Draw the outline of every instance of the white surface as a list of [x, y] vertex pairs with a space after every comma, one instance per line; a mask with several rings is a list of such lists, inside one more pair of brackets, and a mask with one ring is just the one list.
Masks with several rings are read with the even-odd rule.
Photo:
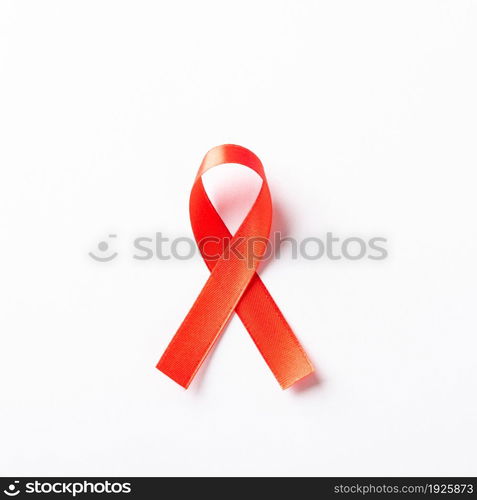
[[[14, 475], [477, 475], [476, 265], [477, 4], [469, 1], [132, 2], [104, 1], [63, 2], [2, 2], [0, 9], [0, 407], [0, 474]], [[255, 151], [264, 162], [279, 215], [278, 225], [290, 236], [355, 235], [388, 237], [389, 259], [381, 262], [279, 261], [268, 265], [261, 275], [319, 369], [321, 383], [301, 390], [281, 391], [237, 318], [231, 322], [213, 354], [187, 392], [154, 369], [155, 365], [208, 275], [200, 258], [185, 262], [133, 261], [127, 251], [130, 238], [159, 231], [172, 236], [189, 235], [188, 194], [202, 156], [211, 146], [229, 142], [241, 144]], [[119, 258], [109, 264], [94, 263], [86, 254], [109, 233], [118, 233]]]

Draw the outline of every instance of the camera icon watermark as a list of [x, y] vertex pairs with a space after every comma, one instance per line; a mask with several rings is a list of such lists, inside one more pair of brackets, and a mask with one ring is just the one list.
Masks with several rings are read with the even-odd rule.
[[[103, 240], [99, 242], [98, 241], [96, 253], [99, 250], [100, 256], [93, 252], [89, 252], [89, 256], [93, 259], [99, 262], [109, 262], [113, 260], [118, 256], [118, 252], [109, 253], [110, 247], [110, 242], [106, 241], [107, 240]], [[109, 239], [113, 239], [118, 236], [115, 234], [108, 234]]]
[[7, 488], [3, 491], [4, 494], [10, 497], [14, 497], [20, 494], [20, 481], [16, 480], [13, 483], [9, 484]]

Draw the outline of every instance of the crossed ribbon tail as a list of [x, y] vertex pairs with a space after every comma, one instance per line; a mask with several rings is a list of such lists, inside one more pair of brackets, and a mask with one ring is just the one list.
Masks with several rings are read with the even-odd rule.
[[[287, 388], [314, 371], [313, 367], [304, 350], [257, 273], [256, 269], [266, 249], [263, 244], [256, 247], [255, 243], [266, 240], [269, 236], [272, 214], [271, 196], [263, 167], [257, 156], [245, 148], [234, 145], [223, 145], [212, 149], [206, 154], [199, 170], [190, 195], [190, 215], [192, 228], [201, 253], [211, 273], [205, 285], [157, 365], [158, 369], [186, 389], [235, 310], [282, 388]], [[209, 168], [226, 163], [236, 163], [249, 167], [262, 178], [262, 186], [256, 200], [233, 238], [205, 192], [201, 177]], [[226, 241], [237, 250], [224, 258], [224, 245]], [[207, 240], [207, 250], [202, 243]], [[249, 248], [254, 248], [251, 257]]]

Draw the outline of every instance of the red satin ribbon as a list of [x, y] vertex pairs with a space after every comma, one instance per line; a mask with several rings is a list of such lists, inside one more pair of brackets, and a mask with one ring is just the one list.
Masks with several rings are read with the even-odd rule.
[[[272, 217], [272, 203], [269, 189], [262, 164], [255, 154], [240, 146], [227, 144], [213, 148], [205, 155], [193, 185], [190, 197], [190, 218], [195, 238], [204, 259], [211, 273], [202, 290], [157, 365], [158, 369], [186, 389], [235, 310], [282, 388], [287, 388], [314, 370], [304, 350], [258, 275], [256, 269], [266, 249], [264, 242], [269, 235]], [[201, 177], [209, 168], [226, 163], [242, 164], [254, 170], [262, 179], [262, 187], [253, 205], [233, 238], [205, 192]], [[228, 238], [235, 251], [224, 256], [224, 242]], [[207, 237], [207, 253], [203, 243]], [[221, 256], [217, 258], [208, 257], [215, 254]]]

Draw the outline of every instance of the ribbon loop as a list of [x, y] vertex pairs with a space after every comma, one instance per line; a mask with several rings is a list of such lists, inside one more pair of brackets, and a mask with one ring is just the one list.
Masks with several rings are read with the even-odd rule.
[[[157, 368], [186, 389], [235, 310], [282, 388], [286, 388], [313, 371], [313, 367], [296, 337], [256, 272], [257, 267], [266, 250], [265, 242], [269, 235], [272, 217], [272, 205], [271, 196], [262, 163], [254, 153], [238, 145], [223, 145], [214, 148], [207, 153], [200, 167], [190, 195], [190, 219], [195, 238], [205, 262], [211, 272], [210, 276], [189, 312], [158, 363]], [[262, 178], [262, 186], [254, 203], [236, 233], [232, 236], [206, 194], [201, 177], [209, 168], [226, 163], [237, 163], [253, 169]], [[224, 241], [235, 248], [233, 252], [224, 252]], [[206, 251], [206, 242], [213, 247], [215, 255], [211, 256], [210, 249]], [[258, 249], [254, 246], [258, 241]]]

